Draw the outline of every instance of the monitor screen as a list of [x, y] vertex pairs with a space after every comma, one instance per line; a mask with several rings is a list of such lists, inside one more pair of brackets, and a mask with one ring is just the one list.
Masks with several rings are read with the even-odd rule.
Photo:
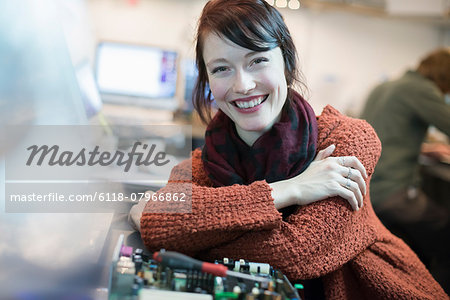
[[[96, 80], [104, 101], [109, 102], [108, 95], [143, 98], [150, 100], [155, 99], [170, 99], [175, 97], [177, 76], [177, 53], [175, 52], [156, 47], [113, 42], [102, 42], [97, 46], [96, 69]], [[121, 98], [125, 102], [128, 100], [132, 102], [131, 98]]]

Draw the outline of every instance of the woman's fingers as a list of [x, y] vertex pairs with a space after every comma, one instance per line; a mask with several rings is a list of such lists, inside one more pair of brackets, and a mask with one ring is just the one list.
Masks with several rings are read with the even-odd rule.
[[349, 167], [342, 167], [341, 165], [340, 170], [339, 184], [345, 189], [349, 190], [353, 193], [356, 200], [360, 209], [363, 205], [363, 198], [366, 193], [366, 184], [364, 180], [360, 171], [356, 169]]
[[315, 159], [314, 159], [315, 161], [322, 160], [328, 157], [334, 152], [335, 148], [336, 148], [334, 144], [333, 144], [318, 152]]
[[357, 183], [362, 194], [366, 196], [366, 183], [361, 173], [358, 169], [356, 169], [349, 167], [341, 167], [341, 175], [345, 178], [347, 178]]
[[339, 196], [347, 200], [352, 208], [352, 209], [356, 211], [359, 210], [358, 200], [357, 200], [353, 191], [342, 186], [339, 186], [338, 190], [337, 191], [338, 196]]
[[342, 156], [340, 157], [335, 157], [335, 159], [340, 166], [340, 175], [343, 176], [339, 178], [339, 184], [341, 185], [340, 192], [345, 196], [345, 199], [352, 205], [354, 201], [360, 209], [363, 205], [363, 198], [367, 191], [365, 179], [367, 178], [367, 173], [364, 166], [362, 164], [355, 156]]
[[336, 157], [336, 159], [340, 165], [344, 166], [345, 167], [350, 167], [355, 169], [361, 172], [361, 174], [365, 177], [363, 178], [367, 178], [367, 173], [364, 166], [362, 164], [355, 156], [342, 156], [340, 157]]
[[[355, 200], [357, 201], [357, 205], [360, 209], [362, 207], [363, 203], [363, 196], [360, 189], [359, 185], [354, 181], [348, 178], [342, 178], [340, 183], [343, 188], [348, 190], [352, 192]], [[354, 201], [352, 197], [351, 201]]]

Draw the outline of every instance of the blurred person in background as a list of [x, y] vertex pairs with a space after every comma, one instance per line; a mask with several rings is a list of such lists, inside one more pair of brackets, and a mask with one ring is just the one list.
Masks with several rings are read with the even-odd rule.
[[401, 78], [383, 83], [377, 87], [370, 93], [361, 117], [369, 122], [375, 129], [382, 143], [382, 154], [372, 177], [370, 194], [375, 211], [384, 224], [395, 234], [403, 239], [415, 250], [447, 292], [449, 291], [449, 267], [450, 239], [448, 205], [438, 203], [426, 195], [420, 186], [419, 156], [429, 126], [433, 125], [446, 134], [450, 135], [450, 48], [442, 48], [434, 51], [421, 60], [416, 70], [408, 70]]

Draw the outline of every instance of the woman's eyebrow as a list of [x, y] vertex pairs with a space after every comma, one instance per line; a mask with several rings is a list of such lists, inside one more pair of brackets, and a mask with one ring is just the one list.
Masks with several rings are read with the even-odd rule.
[[207, 67], [211, 67], [211, 64], [218, 63], [227, 63], [228, 61], [226, 59], [222, 58], [217, 58], [219, 59], [214, 59], [210, 61], [207, 63], [206, 64]]
[[245, 56], [247, 58], [252, 56], [255, 55], [263, 53], [264, 52], [256, 51], [250, 51], [252, 52], [248, 52]]

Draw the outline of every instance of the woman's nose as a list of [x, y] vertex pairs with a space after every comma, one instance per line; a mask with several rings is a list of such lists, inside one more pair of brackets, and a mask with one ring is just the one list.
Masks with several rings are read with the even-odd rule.
[[243, 71], [237, 71], [234, 79], [233, 86], [233, 92], [242, 94], [246, 94], [248, 93], [256, 87], [256, 84], [254, 79], [252, 75], [247, 72]]

